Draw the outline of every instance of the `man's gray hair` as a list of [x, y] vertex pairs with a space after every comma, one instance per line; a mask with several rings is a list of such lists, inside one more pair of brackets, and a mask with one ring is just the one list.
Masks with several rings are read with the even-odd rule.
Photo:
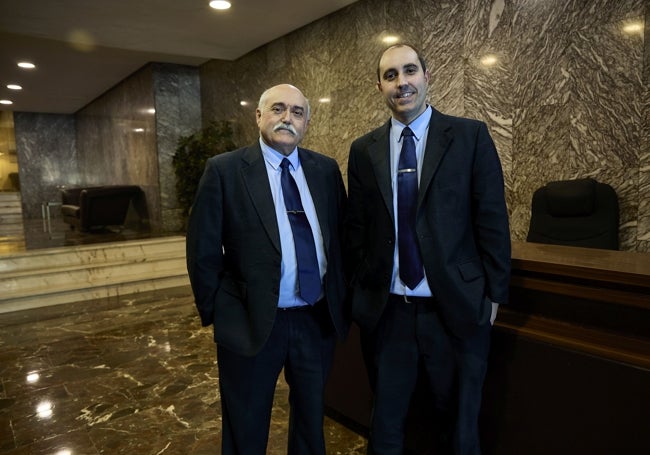
[[[261, 110], [266, 101], [267, 96], [269, 91], [275, 87], [271, 87], [267, 89], [262, 93], [258, 102], [258, 109], [260, 109]], [[305, 99], [306, 103], [306, 119], [309, 120], [311, 111], [309, 100], [304, 95], [298, 88], [292, 85], [290, 86], [294, 88], [297, 90], [302, 94]], [[285, 85], [289, 85], [291, 84], [287, 84]]]

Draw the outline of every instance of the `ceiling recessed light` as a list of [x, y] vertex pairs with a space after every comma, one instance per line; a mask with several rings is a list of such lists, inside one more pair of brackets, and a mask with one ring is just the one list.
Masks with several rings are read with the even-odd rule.
[[240, 100], [240, 105], [243, 106], [247, 106], [249, 103], [247, 101], [243, 100], [241, 102]]
[[32, 64], [34, 63], [23, 61], [25, 62], [20, 62], [16, 65], [18, 66], [25, 69], [33, 69], [35, 68], [35, 64]]
[[10, 105], [14, 103], [10, 100], [2, 99], [0, 99], [0, 104], [6, 105]]
[[22, 90], [22, 86], [15, 84], [8, 84], [6, 87], [11, 90]]
[[214, 9], [221, 10], [226, 10], [230, 8], [232, 4], [228, 1], [220, 0], [214, 0], [209, 3], [210, 7]]
[[330, 103], [331, 99], [326, 97], [322, 98], [321, 97], [318, 101], [321, 103]]
[[382, 41], [386, 44], [394, 44], [398, 42], [400, 38], [394, 35], [387, 35], [382, 38]]

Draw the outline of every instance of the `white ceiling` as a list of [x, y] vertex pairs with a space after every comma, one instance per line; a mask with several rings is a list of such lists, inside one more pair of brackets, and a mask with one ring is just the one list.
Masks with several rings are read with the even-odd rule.
[[[73, 113], [150, 61], [199, 65], [210, 59], [233, 60], [262, 45], [355, 2], [350, 0], [231, 0], [232, 8], [222, 12], [210, 8], [206, 0], [0, 0], [0, 99], [12, 99], [13, 105], [0, 105], [0, 110], [48, 113]], [[16, 66], [17, 60], [32, 60], [38, 67], [33, 70], [22, 70]], [[5, 87], [10, 83], [20, 84], [24, 90], [14, 92]]]

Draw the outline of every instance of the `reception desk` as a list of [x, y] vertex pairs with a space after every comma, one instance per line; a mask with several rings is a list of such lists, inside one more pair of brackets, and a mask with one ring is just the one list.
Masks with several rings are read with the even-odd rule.
[[[495, 324], [481, 415], [481, 435], [484, 454], [650, 454], [650, 254], [513, 242], [510, 304], [501, 307]], [[331, 416], [363, 433], [367, 431], [371, 406], [371, 397], [359, 347], [358, 329], [353, 326], [349, 339], [338, 347], [333, 371], [326, 394], [326, 402]], [[427, 438], [431, 417], [426, 401], [426, 388], [418, 388], [409, 419], [408, 446], [418, 454], [434, 453]]]

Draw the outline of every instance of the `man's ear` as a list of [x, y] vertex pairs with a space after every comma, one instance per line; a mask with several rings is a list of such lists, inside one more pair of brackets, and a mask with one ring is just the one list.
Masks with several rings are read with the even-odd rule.
[[384, 91], [382, 89], [381, 81], [377, 81], [376, 84], [377, 88], [380, 92]]

